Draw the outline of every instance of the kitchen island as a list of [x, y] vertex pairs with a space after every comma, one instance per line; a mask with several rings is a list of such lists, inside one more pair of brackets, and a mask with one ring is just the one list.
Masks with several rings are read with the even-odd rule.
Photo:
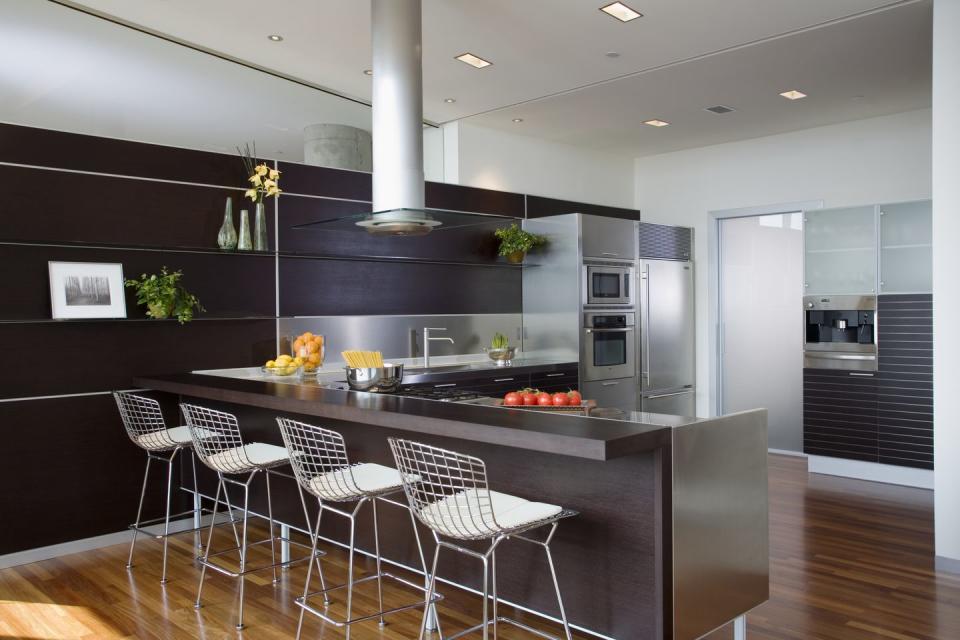
[[[189, 373], [136, 378], [136, 385], [237, 414], [245, 440], [282, 444], [274, 417], [281, 414], [342, 432], [352, 460], [392, 465], [386, 438], [391, 436], [411, 439], [481, 457], [487, 464], [492, 489], [578, 510], [579, 516], [562, 522], [552, 546], [569, 619], [579, 629], [610, 638], [655, 638], [692, 640], [742, 615], [768, 598], [767, 479], [766, 411], [756, 410], [710, 419], [632, 413], [615, 420], [343, 391], [314, 384], [295, 384], [220, 375]], [[528, 548], [508, 543], [500, 550], [499, 589], [501, 599], [548, 616], [558, 615], [544, 560]], [[418, 571], [420, 564], [407, 516], [398, 509], [383, 509], [381, 521], [383, 554], [386, 559]], [[303, 529], [303, 512], [293, 485], [274, 488], [274, 512], [279, 521]], [[441, 564], [440, 577], [477, 590], [482, 572], [477, 564], [448, 555]], [[320, 534], [327, 539], [344, 541], [347, 533], [332, 519], [325, 519]], [[372, 534], [365, 530], [358, 547], [372, 549]], [[200, 491], [212, 496], [213, 481], [207, 477]], [[253, 510], [265, 496], [253, 495]]]

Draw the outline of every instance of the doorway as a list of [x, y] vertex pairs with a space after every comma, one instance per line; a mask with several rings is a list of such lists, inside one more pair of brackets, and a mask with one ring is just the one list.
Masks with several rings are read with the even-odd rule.
[[792, 212], [722, 218], [718, 222], [719, 402], [720, 413], [729, 413], [760, 407], [768, 409], [769, 448], [782, 451], [803, 452], [802, 420], [803, 294], [803, 213]]

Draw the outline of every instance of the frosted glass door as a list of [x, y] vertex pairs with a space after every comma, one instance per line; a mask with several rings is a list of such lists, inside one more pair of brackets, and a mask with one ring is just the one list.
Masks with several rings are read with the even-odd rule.
[[880, 206], [880, 293], [928, 293], [932, 291], [932, 209], [930, 201], [922, 201]]
[[876, 208], [872, 206], [839, 209], [808, 211], [805, 215], [804, 233], [805, 253], [805, 290], [807, 294], [863, 294], [875, 292], [877, 279], [877, 255]]
[[802, 421], [802, 373], [804, 328], [802, 308], [802, 258], [803, 252], [802, 213], [792, 213], [720, 220], [720, 276], [721, 412], [728, 413], [762, 407], [768, 410], [769, 448], [801, 452], [803, 444]]

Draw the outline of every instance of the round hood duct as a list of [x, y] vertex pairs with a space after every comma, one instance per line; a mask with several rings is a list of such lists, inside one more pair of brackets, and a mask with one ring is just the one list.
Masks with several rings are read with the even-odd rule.
[[422, 31], [422, 0], [371, 0], [371, 26], [373, 65], [372, 119], [373, 154], [373, 214], [357, 224], [378, 235], [423, 235], [439, 223], [423, 210], [425, 206], [423, 165]]

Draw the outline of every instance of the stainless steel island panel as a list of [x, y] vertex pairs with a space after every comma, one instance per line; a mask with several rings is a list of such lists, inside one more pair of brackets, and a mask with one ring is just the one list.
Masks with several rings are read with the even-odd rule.
[[694, 640], [727, 623], [769, 599], [769, 546], [767, 460], [767, 411], [758, 409], [677, 427], [672, 432], [672, 523], [673, 609], [674, 640]]

